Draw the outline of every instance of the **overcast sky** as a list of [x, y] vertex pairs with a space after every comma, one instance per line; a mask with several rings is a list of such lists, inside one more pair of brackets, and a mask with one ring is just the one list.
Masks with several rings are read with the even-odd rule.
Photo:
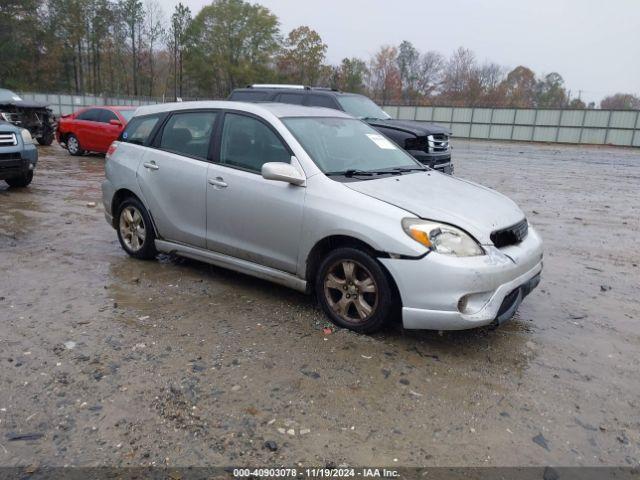
[[[598, 101], [608, 93], [623, 92], [640, 94], [640, 0], [412, 0], [261, 0], [257, 2], [267, 7], [280, 18], [282, 32], [286, 33], [299, 25], [307, 25], [319, 32], [328, 47], [327, 57], [330, 63], [337, 63], [344, 57], [358, 56], [366, 60], [383, 44], [397, 45], [403, 40], [410, 40], [420, 51], [435, 50], [447, 55], [460, 46], [473, 50], [480, 62], [490, 60], [511, 68], [522, 64], [531, 68], [538, 74], [556, 71], [562, 75], [574, 98], [581, 89], [583, 101]], [[181, 0], [196, 14], [209, 0]], [[159, 0], [168, 16], [177, 0]]]

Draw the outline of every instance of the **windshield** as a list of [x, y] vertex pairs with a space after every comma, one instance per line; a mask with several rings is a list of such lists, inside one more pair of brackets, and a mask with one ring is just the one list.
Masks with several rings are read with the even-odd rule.
[[118, 109], [118, 113], [127, 121], [125, 122], [129, 122], [134, 115], [136, 110], [132, 109], [123, 110], [125, 109]]
[[281, 119], [284, 123], [320, 169], [327, 174], [343, 173], [348, 171], [367, 172], [401, 168], [424, 169], [415, 159], [388, 139], [364, 123], [355, 119], [331, 117], [293, 117]]
[[21, 101], [22, 99], [15, 93], [9, 90], [4, 89], [0, 89], [0, 101], [8, 102], [17, 101]]
[[370, 99], [360, 95], [337, 95], [336, 97], [338, 101], [343, 108], [345, 112], [355, 117], [362, 119], [387, 119], [392, 118]]

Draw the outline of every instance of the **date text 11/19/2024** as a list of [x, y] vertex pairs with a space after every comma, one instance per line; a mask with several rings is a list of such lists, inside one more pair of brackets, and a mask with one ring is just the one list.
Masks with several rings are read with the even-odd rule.
[[260, 478], [285, 478], [289, 477], [308, 478], [355, 478], [359, 477], [364, 478], [399, 478], [399, 473], [397, 470], [382, 468], [347, 468], [305, 468], [301, 469], [291, 468], [257, 468], [233, 469], [233, 476], [237, 478], [257, 477]]

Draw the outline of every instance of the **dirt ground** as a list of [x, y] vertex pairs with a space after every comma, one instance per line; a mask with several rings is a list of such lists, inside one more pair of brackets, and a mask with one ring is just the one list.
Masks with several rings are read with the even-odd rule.
[[[103, 216], [99, 194], [105, 158], [98, 156], [71, 157], [57, 146], [40, 148], [40, 160], [33, 184], [28, 189], [0, 189], [0, 466], [35, 465], [121, 466], [128, 465], [367, 465], [410, 466], [638, 465], [640, 461], [640, 250], [640, 150], [456, 141], [454, 155], [457, 175], [490, 186], [514, 198], [545, 240], [545, 267], [541, 286], [525, 300], [514, 320], [497, 329], [446, 333], [392, 329], [371, 337], [340, 330], [324, 335], [325, 318], [309, 297], [278, 286], [193, 261], [167, 257], [149, 263], [128, 258]], [[275, 451], [264, 447], [265, 441], [275, 441]]]

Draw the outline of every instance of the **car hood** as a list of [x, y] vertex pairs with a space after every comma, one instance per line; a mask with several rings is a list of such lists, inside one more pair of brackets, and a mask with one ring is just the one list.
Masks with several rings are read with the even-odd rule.
[[10, 123], [3, 120], [0, 120], [0, 130], [4, 132], [13, 132], [19, 134], [20, 132], [20, 128]]
[[21, 101], [0, 101], [0, 109], [4, 106], [10, 106], [19, 108], [32, 109], [44, 109], [48, 108], [49, 104], [43, 102], [31, 101], [19, 100]]
[[425, 122], [405, 120], [387, 119], [379, 119], [375, 120], [367, 120], [368, 124], [374, 127], [388, 128], [412, 134], [419, 137], [434, 134], [451, 134], [450, 130], [441, 126]]
[[379, 179], [345, 183], [348, 188], [406, 210], [411, 215], [421, 218], [448, 223], [463, 229], [472, 235], [482, 244], [491, 244], [490, 235], [493, 231], [513, 225], [521, 221], [526, 216], [513, 201], [500, 193], [474, 183], [432, 171], [386, 177]]

